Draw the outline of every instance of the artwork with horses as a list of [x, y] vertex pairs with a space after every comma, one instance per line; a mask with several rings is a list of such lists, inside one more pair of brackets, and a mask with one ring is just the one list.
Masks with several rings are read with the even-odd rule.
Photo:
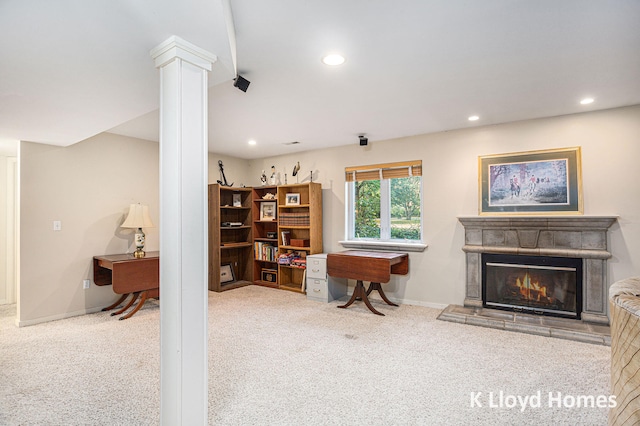
[[554, 204], [567, 205], [569, 201], [568, 172], [568, 163], [566, 159], [557, 160], [499, 164], [489, 165], [490, 186], [489, 195], [489, 205], [523, 205]]
[[544, 214], [548, 213], [565, 214], [581, 214], [583, 206], [581, 182], [581, 156], [580, 147], [521, 152], [483, 156], [479, 157], [478, 169], [479, 173], [479, 214]]

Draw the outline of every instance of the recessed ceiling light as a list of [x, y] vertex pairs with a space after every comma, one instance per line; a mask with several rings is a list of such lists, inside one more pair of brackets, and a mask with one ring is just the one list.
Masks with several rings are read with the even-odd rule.
[[580, 101], [580, 104], [585, 105], [586, 105], [590, 104], [594, 102], [594, 99], [592, 98], [585, 98]]
[[252, 146], [257, 144], [258, 143], [254, 140], [249, 140], [248, 143], [249, 145], [253, 145]]
[[471, 121], [475, 121], [479, 120], [479, 116], [475, 115], [468, 117], [468, 120]]
[[344, 63], [346, 59], [342, 56], [337, 54], [330, 54], [322, 58], [322, 62], [327, 65], [334, 66], [340, 65]]

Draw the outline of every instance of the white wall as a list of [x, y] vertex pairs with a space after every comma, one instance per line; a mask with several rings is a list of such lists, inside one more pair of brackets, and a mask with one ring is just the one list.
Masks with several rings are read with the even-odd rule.
[[[609, 282], [640, 274], [640, 185], [637, 162], [640, 157], [640, 106], [410, 137], [378, 142], [372, 136], [368, 147], [360, 147], [355, 139], [349, 146], [249, 161], [215, 154], [209, 154], [209, 183], [220, 179], [217, 162], [223, 160], [226, 179], [236, 185], [260, 185], [260, 173], [275, 164], [282, 184], [286, 172], [289, 184], [297, 181], [290, 173], [297, 161], [301, 162], [300, 181], [309, 179], [310, 170], [323, 187], [324, 247], [325, 252], [344, 250], [337, 242], [344, 238], [344, 168], [349, 166], [416, 159], [423, 160], [425, 236], [428, 247], [424, 253], [410, 253], [410, 275], [393, 279], [386, 287], [389, 296], [407, 303], [440, 306], [451, 303], [461, 304], [464, 298], [463, 229], [456, 216], [477, 214], [478, 184], [477, 159], [482, 155], [576, 146], [582, 146], [584, 209], [586, 215], [619, 215], [620, 219], [610, 232], [610, 251], [614, 254], [608, 265]], [[18, 323], [25, 325], [97, 310], [113, 301], [115, 297], [109, 286], [82, 290], [81, 280], [91, 277], [92, 256], [99, 254], [121, 253], [134, 250], [131, 232], [119, 227], [131, 202], [148, 203], [153, 221], [158, 221], [158, 143], [105, 133], [66, 148], [27, 142], [21, 143], [20, 163], [20, 247], [21, 261]], [[148, 250], [158, 250], [158, 228], [146, 229]], [[52, 231], [52, 220], [62, 220], [62, 232]]]
[[[82, 279], [92, 279], [92, 259], [94, 255], [134, 252], [133, 230], [120, 228], [131, 203], [140, 202], [149, 205], [151, 217], [157, 227], [145, 229], [146, 239], [145, 250], [151, 251], [159, 249], [159, 143], [107, 133], [104, 133], [71, 146], [61, 147], [22, 141], [20, 149], [21, 200], [20, 283], [18, 307], [18, 325], [26, 325], [96, 311], [112, 303], [116, 298], [110, 286], [96, 286], [92, 283], [89, 290], [82, 289]], [[248, 176], [248, 161], [232, 157], [209, 154], [209, 183], [221, 179], [217, 161], [222, 159], [227, 181], [240, 187], [243, 178]], [[0, 242], [4, 233], [2, 181], [6, 174], [0, 160]], [[62, 231], [54, 232], [51, 225], [54, 220], [62, 221]], [[0, 256], [0, 285], [4, 276], [3, 256]], [[0, 243], [0, 255], [5, 246]]]
[[[145, 249], [149, 251], [158, 250], [159, 151], [157, 143], [105, 133], [68, 147], [62, 147], [25, 142], [20, 143], [20, 280], [18, 300], [18, 324], [25, 325], [95, 311], [113, 302], [116, 298], [110, 286], [96, 286], [92, 283], [89, 290], [82, 289], [82, 279], [92, 279], [92, 259], [94, 255], [121, 253], [134, 251], [132, 230], [120, 228], [131, 203], [148, 204], [151, 217], [157, 227], [145, 229], [146, 237]], [[62, 221], [62, 231], [53, 231], [53, 220]]]
[[419, 159], [423, 161], [423, 170], [425, 241], [429, 246], [424, 253], [410, 253], [410, 274], [405, 277], [394, 277], [385, 290], [393, 298], [409, 303], [440, 306], [452, 303], [461, 304], [464, 298], [465, 258], [461, 249], [464, 239], [463, 229], [456, 216], [478, 214], [478, 156], [515, 152], [578, 146], [582, 147], [584, 215], [620, 215], [620, 220], [610, 230], [610, 247], [613, 257], [608, 264], [608, 277], [610, 282], [640, 273], [640, 184], [638, 166], [640, 155], [640, 106], [626, 108], [445, 132], [384, 141], [370, 140], [368, 147], [360, 147], [356, 139], [348, 146], [251, 161], [251, 185], [260, 185], [259, 177], [262, 169], [269, 169], [273, 163], [282, 176], [286, 171], [290, 184], [293, 165], [299, 160], [302, 166], [301, 175], [308, 179], [310, 170], [314, 170], [314, 180], [323, 184], [324, 250], [328, 252], [345, 250], [337, 241], [344, 239], [345, 199], [344, 168], [350, 166]]
[[11, 303], [10, 299], [13, 292], [9, 287], [7, 280], [7, 207], [8, 209], [7, 199], [9, 191], [7, 187], [8, 167], [9, 165], [7, 156], [0, 155], [0, 304]]

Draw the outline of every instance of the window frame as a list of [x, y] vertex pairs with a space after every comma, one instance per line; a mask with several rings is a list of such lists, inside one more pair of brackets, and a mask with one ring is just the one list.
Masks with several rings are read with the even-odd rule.
[[420, 175], [419, 195], [420, 199], [420, 240], [394, 239], [391, 238], [391, 180], [396, 177], [380, 179], [380, 238], [355, 238], [355, 188], [356, 180], [345, 181], [345, 239], [339, 243], [348, 248], [354, 248], [399, 249], [405, 251], [424, 251], [427, 246], [424, 242], [423, 182], [422, 175]]

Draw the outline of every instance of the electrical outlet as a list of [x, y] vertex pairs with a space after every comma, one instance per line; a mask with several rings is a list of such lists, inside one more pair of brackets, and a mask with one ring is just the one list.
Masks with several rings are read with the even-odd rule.
[[83, 282], [83, 289], [89, 289], [90, 287], [90, 280], [88, 279], [84, 279]]
[[61, 221], [57, 220], [56, 220], [54, 221], [53, 222], [53, 230], [56, 231], [61, 231]]

